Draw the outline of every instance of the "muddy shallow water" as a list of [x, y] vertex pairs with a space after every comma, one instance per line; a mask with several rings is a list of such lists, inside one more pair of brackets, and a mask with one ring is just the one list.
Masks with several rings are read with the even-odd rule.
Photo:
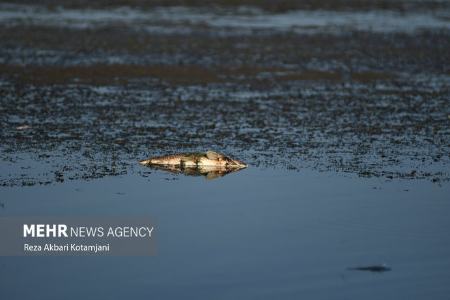
[[[35, 293], [51, 298], [144, 298], [173, 299], [298, 298], [299, 294], [315, 299], [382, 298], [445, 299], [449, 293], [450, 240], [448, 234], [450, 156], [450, 9], [444, 1], [350, 1], [256, 2], [248, 0], [238, 6], [227, 0], [211, 7], [209, 1], [159, 2], [124, 1], [106, 2], [65, 1], [57, 5], [52, 1], [0, 3], [0, 215], [88, 215], [148, 214], [158, 219], [158, 256], [154, 258], [0, 258], [1, 290], [11, 299], [34, 298]], [[205, 151], [210, 148], [247, 162], [250, 168], [212, 180], [146, 168], [137, 163], [143, 158], [177, 152]], [[393, 270], [378, 274], [350, 271], [346, 268], [385, 263]]]
[[296, 169], [307, 168], [348, 172], [366, 176], [421, 178], [438, 182], [448, 180], [450, 144], [449, 66], [450, 28], [446, 9], [401, 11], [395, 10], [297, 10], [273, 13], [257, 7], [160, 7], [144, 8], [134, 7], [74, 8], [5, 4], [1, 4], [0, 21], [0, 80], [1, 157], [5, 170], [0, 177], [0, 184], [4, 186], [47, 184], [65, 180], [84, 179], [134, 172], [136, 160], [169, 152], [214, 149], [239, 156], [253, 166]]

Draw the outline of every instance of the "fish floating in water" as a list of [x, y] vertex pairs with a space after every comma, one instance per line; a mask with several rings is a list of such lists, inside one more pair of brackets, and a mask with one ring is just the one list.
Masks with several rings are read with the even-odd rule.
[[384, 264], [380, 265], [362, 266], [358, 267], [348, 268], [348, 270], [364, 271], [375, 272], [384, 272], [391, 271], [391, 268], [388, 267]]
[[239, 160], [233, 159], [222, 154], [212, 151], [208, 151], [204, 153], [200, 152], [190, 153], [185, 153], [163, 156], [156, 157], [145, 160], [138, 162], [143, 165], [167, 165], [185, 167], [220, 167], [234, 169], [241, 169], [247, 167], [247, 165]]
[[213, 151], [209, 151], [205, 152], [185, 153], [163, 156], [155, 157], [140, 161], [139, 164], [175, 173], [182, 173], [189, 176], [204, 176], [208, 179], [213, 179], [242, 169], [248, 166], [243, 162]]

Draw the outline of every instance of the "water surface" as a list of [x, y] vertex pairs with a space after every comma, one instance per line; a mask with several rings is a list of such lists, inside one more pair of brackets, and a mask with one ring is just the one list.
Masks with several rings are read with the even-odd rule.
[[[158, 254], [154, 257], [43, 257], [1, 258], [2, 292], [8, 299], [35, 298], [37, 293], [40, 299], [121, 298], [145, 299], [149, 297], [164, 299], [184, 298], [191, 299], [220, 299], [241, 298], [250, 299], [297, 298], [301, 296], [316, 299], [366, 298], [370, 299], [407, 297], [413, 299], [421, 299], [425, 296], [444, 300], [449, 293], [450, 241], [448, 237], [450, 203], [448, 199], [450, 188], [448, 184], [441, 186], [425, 181], [366, 179], [348, 175], [325, 172], [249, 169], [210, 181], [199, 177], [175, 176], [158, 171], [147, 177], [132, 175], [110, 177], [89, 182], [77, 181], [56, 185], [1, 189], [0, 195], [4, 205], [1, 215], [152, 215], [157, 221]], [[382, 274], [348, 271], [348, 267], [387, 263], [393, 270]]]
[[[450, 174], [450, 5], [444, 1], [261, 1], [245, 0], [237, 7], [235, 1], [222, 0], [211, 6], [211, 1], [100, 1], [70, 0], [11, 1], [0, 6], [0, 216], [79, 215], [103, 216], [148, 215], [156, 220], [158, 256], [152, 257], [0, 257], [0, 295], [6, 299], [299, 299], [447, 299], [450, 291], [449, 184]], [[214, 180], [167, 173], [142, 167], [137, 161], [153, 156], [212, 149], [249, 163], [249, 168]], [[352, 267], [384, 264], [391, 268], [390, 272], [376, 273], [347, 270]]]

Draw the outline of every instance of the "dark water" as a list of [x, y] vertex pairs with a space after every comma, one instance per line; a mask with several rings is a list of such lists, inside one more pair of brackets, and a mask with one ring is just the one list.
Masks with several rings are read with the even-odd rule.
[[[168, 180], [165, 173], [157, 172], [146, 178], [139, 176], [120, 176], [101, 179], [89, 182], [77, 181], [57, 185], [3, 189], [0, 193], [4, 206], [0, 215], [152, 215], [157, 221], [158, 256], [152, 257], [1, 257], [2, 294], [8, 299], [100, 299], [147, 298], [168, 299], [236, 299], [295, 299], [301, 296], [316, 299], [331, 299], [357, 298], [374, 299], [422, 298], [445, 299], [449, 294], [450, 262], [450, 240], [448, 236], [450, 203], [448, 199], [450, 185], [438, 186], [427, 181], [363, 179], [354, 176], [326, 172], [249, 169], [211, 181], [197, 177], [176, 176], [176, 180]], [[382, 273], [348, 271], [348, 267], [386, 263], [393, 271]]]
[[[158, 255], [154, 257], [0, 257], [0, 299], [299, 299], [447, 299], [450, 292], [450, 154], [450, 4], [445, 1], [262, 1], [245, 0], [237, 7], [235, 1], [158, 1], [120, 0], [114, 1], [44, 0], [0, 2], [0, 216], [52, 215], [101, 216], [148, 215], [156, 219]], [[151, 156], [212, 149], [249, 163], [249, 168], [214, 180], [172, 174], [139, 166], [138, 161]], [[348, 268], [386, 264], [391, 270], [387, 272], [352, 271]]]

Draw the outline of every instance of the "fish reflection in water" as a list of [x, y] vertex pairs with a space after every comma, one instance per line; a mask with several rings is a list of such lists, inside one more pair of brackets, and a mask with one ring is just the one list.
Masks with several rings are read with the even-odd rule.
[[242, 170], [240, 169], [236, 169], [221, 167], [208, 166], [192, 167], [187, 167], [172, 165], [146, 165], [153, 169], [161, 170], [169, 172], [173, 174], [183, 174], [189, 176], [203, 176], [207, 179], [210, 180], [225, 176], [225, 175]]

